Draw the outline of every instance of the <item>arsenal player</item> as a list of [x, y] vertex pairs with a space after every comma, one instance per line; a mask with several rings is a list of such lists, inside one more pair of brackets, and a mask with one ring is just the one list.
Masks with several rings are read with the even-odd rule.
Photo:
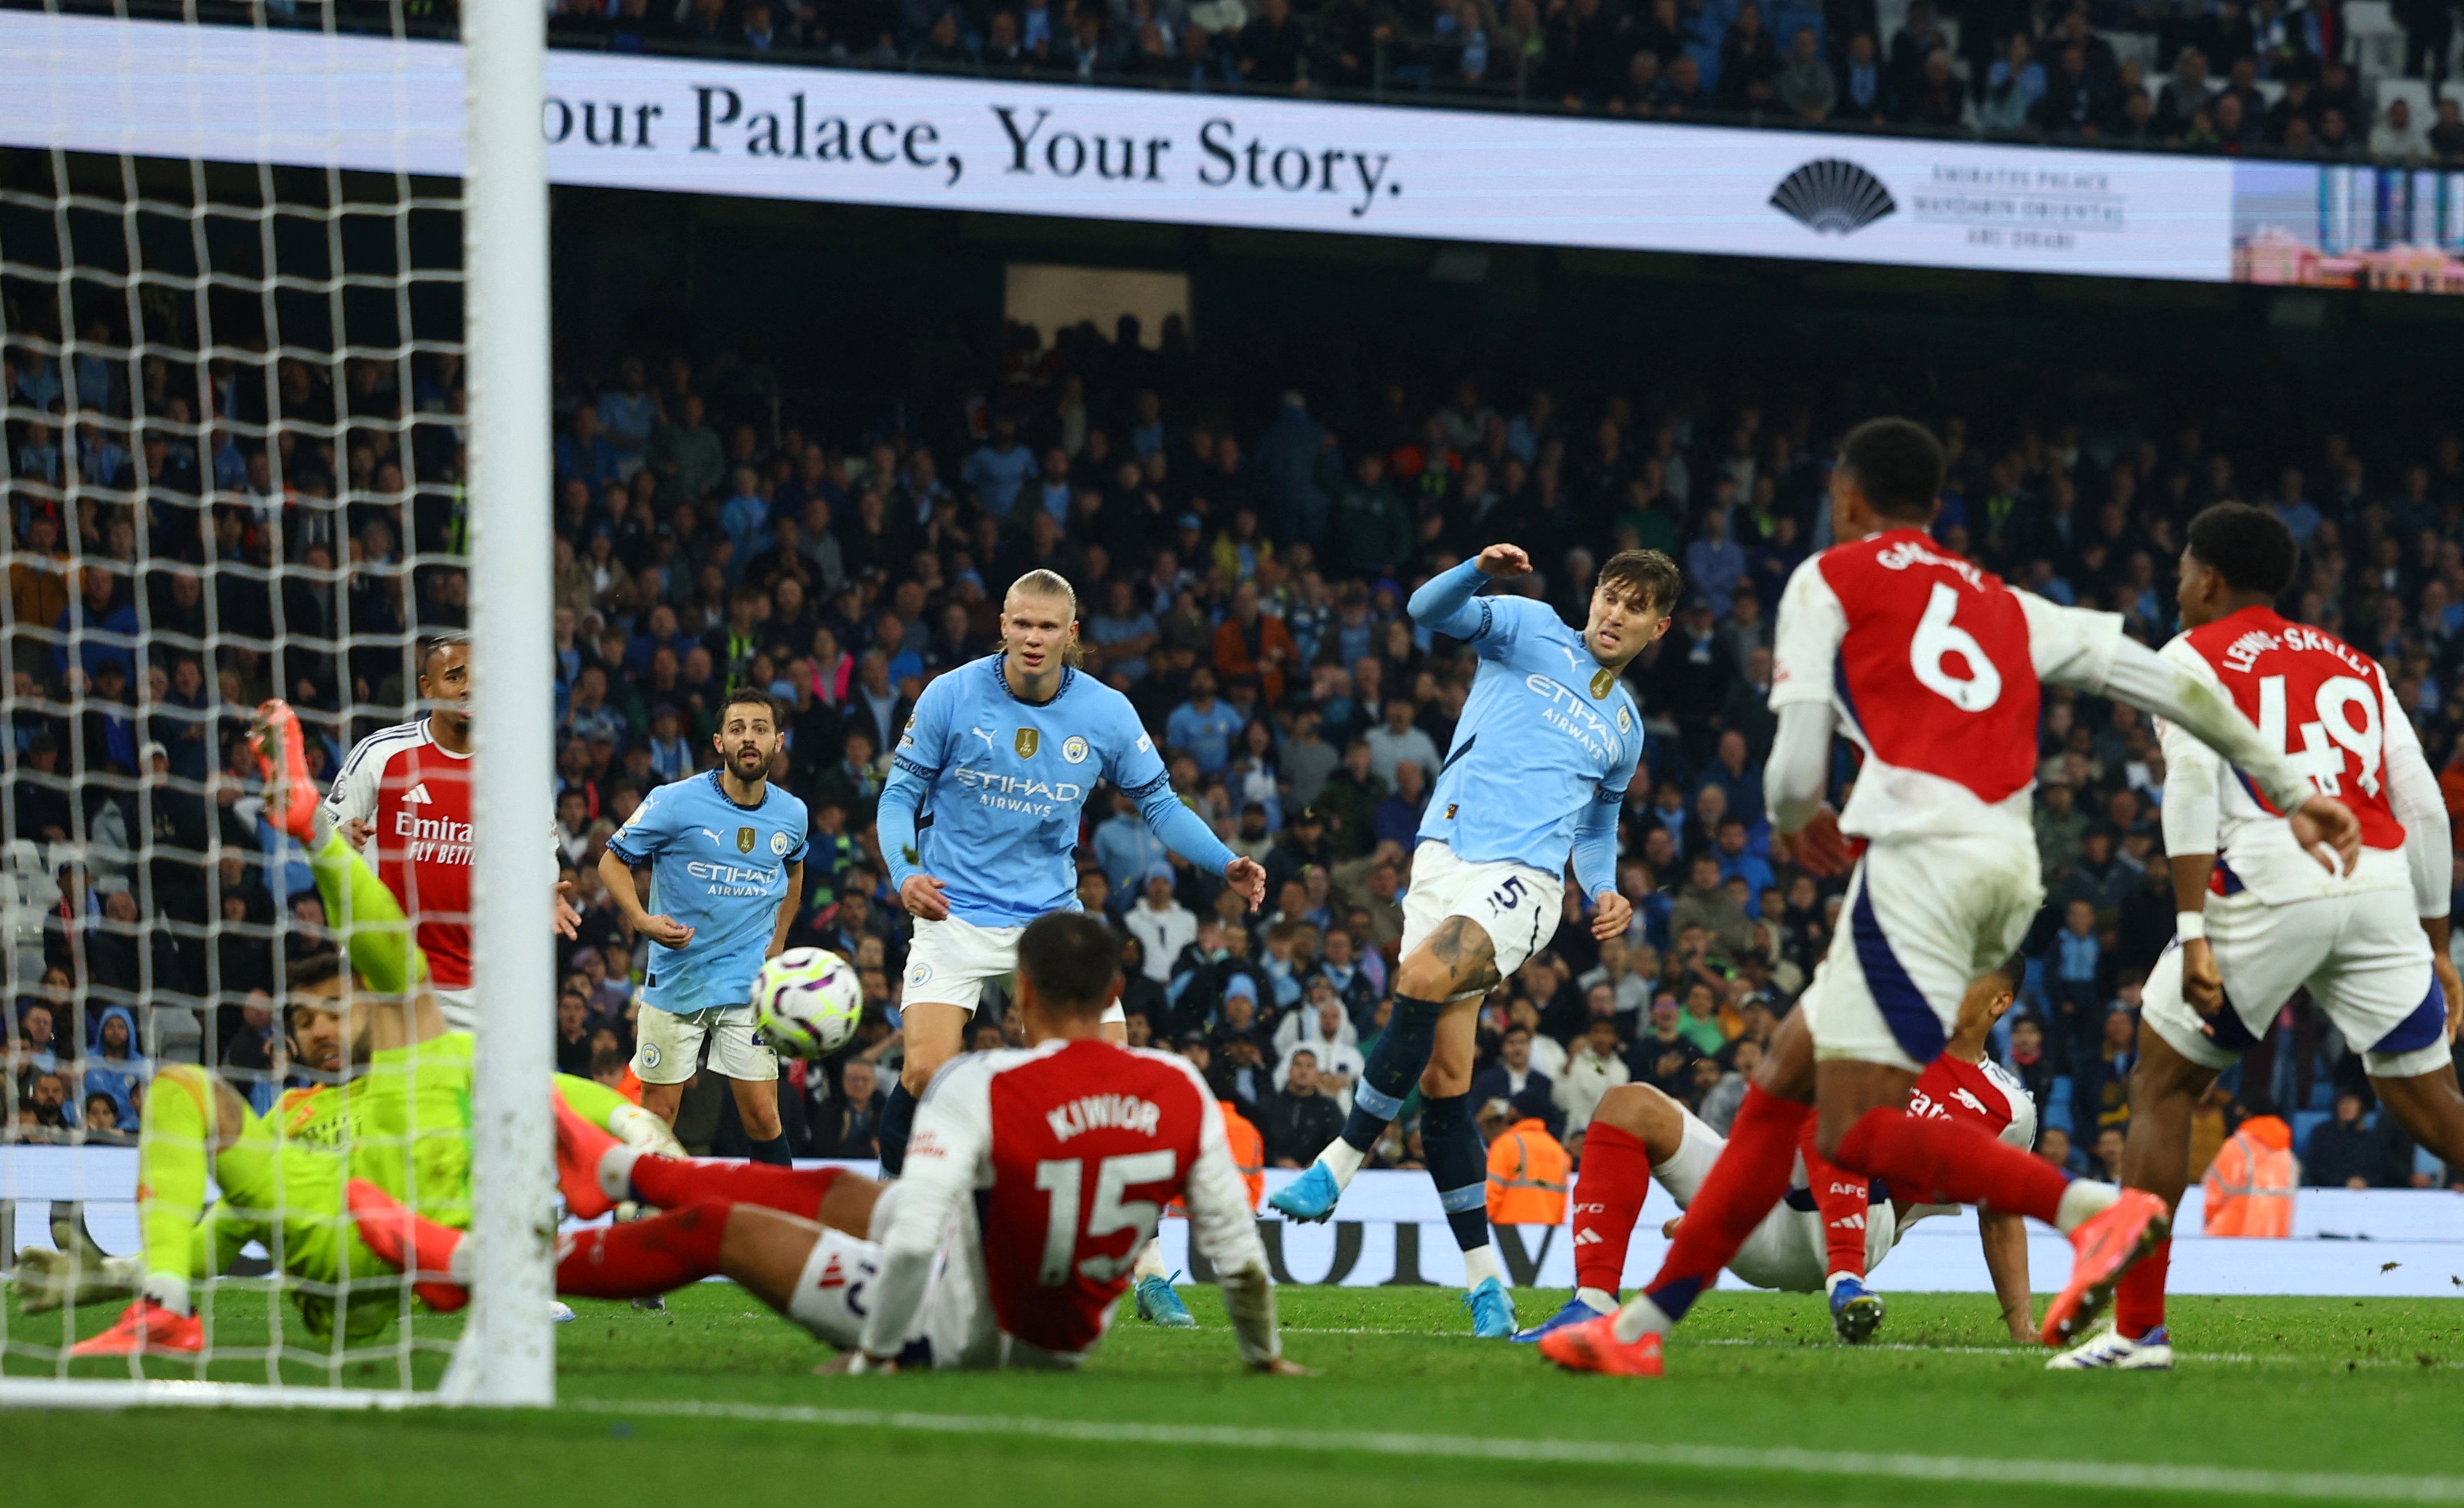
[[[320, 826], [341, 831], [355, 849], [375, 838], [374, 868], [412, 922], [430, 967], [430, 985], [451, 1030], [469, 1031], [475, 1026], [471, 950], [471, 877], [473, 844], [471, 772], [470, 657], [468, 640], [459, 635], [439, 635], [421, 646], [417, 686], [428, 716], [382, 729], [355, 745], [320, 806]], [[560, 885], [556, 920], [559, 935], [574, 938], [579, 919]]]
[[[2334, 636], [2279, 616], [2272, 604], [2294, 576], [2299, 552], [2287, 525], [2262, 508], [2222, 502], [2194, 518], [2179, 566], [2177, 598], [2184, 632], [2160, 653], [2233, 699], [2321, 791], [2349, 803], [2362, 824], [2363, 853], [2349, 876], [2322, 876], [2289, 838], [2273, 807], [2178, 728], [2161, 727], [2167, 772], [2164, 823], [2177, 906], [2176, 937], [2147, 980], [2140, 1059], [2130, 1080], [2131, 1121], [2122, 1167], [2123, 1184], [2176, 1205], [2186, 1186], [2191, 1109], [2221, 1071], [2264, 1038], [2283, 1002], [2303, 987], [2357, 1053], [2382, 1102], [2425, 1148], [2451, 1163], [2464, 1160], [2464, 1111], [2450, 1047], [2464, 997], [2448, 952], [2452, 842], [2444, 798], [2406, 712], [2378, 662]], [[2164, 1320], [2169, 1242], [2160, 1242], [2117, 1288], [2114, 1326], [2048, 1364], [2057, 1369], [2168, 1369], [2173, 1358]]]
[[[1808, 1117], [1824, 1159], [1928, 1203], [1983, 1205], [2054, 1225], [2073, 1240], [2072, 1277], [2049, 1308], [2041, 1333], [2049, 1344], [2067, 1341], [2101, 1309], [2120, 1275], [2165, 1235], [2168, 1213], [2154, 1195], [2067, 1175], [1964, 1122], [1910, 1114], [1908, 1094], [1947, 1043], [1970, 981], [2013, 952], [2044, 900], [2031, 818], [2041, 684], [2049, 682], [2123, 700], [2171, 720], [2241, 769], [2290, 819], [2289, 843], [2349, 870], [2362, 837], [2352, 811], [2311, 787], [2296, 765], [2210, 684], [2123, 636], [2120, 615], [2069, 609], [2011, 588], [1929, 537], [1946, 466], [1940, 444], [1921, 425], [1880, 418], [1846, 435], [1829, 483], [1836, 545], [1803, 563], [1786, 587], [1776, 629], [1772, 705], [1780, 722], [1764, 781], [1772, 822], [1800, 864], [1820, 873], [1848, 866], [1850, 837], [1863, 841], [1832, 947], [1743, 1101], [1727, 1148], [1693, 1204], [1655, 1281], [1615, 1315], [1559, 1330], [1540, 1342], [1542, 1353], [1569, 1368], [1659, 1376], [1661, 1342], [1786, 1190]], [[1836, 721], [1866, 753], [1844, 814], [1824, 802]]]

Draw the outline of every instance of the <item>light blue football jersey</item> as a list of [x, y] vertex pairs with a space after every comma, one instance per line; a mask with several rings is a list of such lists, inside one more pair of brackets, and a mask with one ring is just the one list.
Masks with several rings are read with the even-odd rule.
[[1420, 840], [1443, 840], [1459, 857], [1474, 862], [1512, 860], [1552, 876], [1564, 874], [1581, 817], [1590, 802], [1621, 802], [1644, 748], [1639, 707], [1621, 679], [1597, 663], [1578, 631], [1568, 627], [1544, 604], [1518, 597], [1475, 597], [1436, 629], [1468, 638], [1481, 661], [1419, 832]]
[[925, 784], [913, 856], [886, 855], [897, 874], [919, 872], [940, 879], [953, 917], [982, 926], [1019, 925], [1051, 910], [1077, 910], [1075, 854], [1083, 803], [1098, 779], [1107, 779], [1134, 800], [1149, 799], [1169, 781], [1164, 764], [1128, 699], [1088, 675], [1065, 668], [1059, 692], [1043, 705], [1023, 701], [1012, 693], [996, 653], [938, 676], [924, 689], [892, 755], [897, 765]]
[[653, 868], [647, 910], [695, 929], [693, 937], [680, 949], [649, 942], [642, 1003], [677, 1014], [747, 1006], [788, 888], [788, 867], [804, 861], [809, 822], [804, 803], [772, 784], [766, 785], [759, 806], [740, 807], [723, 791], [718, 770], [654, 787], [606, 846], [627, 864]]

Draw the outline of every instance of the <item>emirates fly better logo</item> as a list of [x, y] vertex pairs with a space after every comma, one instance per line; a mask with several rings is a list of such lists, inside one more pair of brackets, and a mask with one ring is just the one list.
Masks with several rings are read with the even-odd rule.
[[1768, 203], [1819, 234], [1847, 235], [1895, 212], [1899, 208], [1884, 185], [1862, 166], [1841, 159], [1821, 159], [1803, 164], [1776, 186]]

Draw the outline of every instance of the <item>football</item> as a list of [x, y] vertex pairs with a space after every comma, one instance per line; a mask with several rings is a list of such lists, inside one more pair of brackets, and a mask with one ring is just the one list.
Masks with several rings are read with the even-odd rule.
[[794, 1058], [818, 1059], [836, 1052], [851, 1039], [862, 1017], [863, 994], [855, 969], [841, 956], [824, 948], [792, 948], [766, 962], [756, 979], [753, 998], [757, 1030], [776, 1052]]

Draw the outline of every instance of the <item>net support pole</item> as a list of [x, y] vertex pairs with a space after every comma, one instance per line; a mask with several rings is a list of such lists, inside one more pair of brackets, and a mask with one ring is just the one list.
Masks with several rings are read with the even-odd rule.
[[553, 1255], [553, 1126], [547, 1095], [554, 1065], [551, 809], [553, 677], [550, 624], [552, 470], [548, 202], [543, 134], [544, 11], [537, 0], [489, 0], [462, 8], [466, 74], [465, 260], [473, 726], [475, 746], [473, 919], [478, 1023], [473, 1105], [473, 1304], [449, 1391], [473, 1404], [535, 1407], [554, 1402]]

